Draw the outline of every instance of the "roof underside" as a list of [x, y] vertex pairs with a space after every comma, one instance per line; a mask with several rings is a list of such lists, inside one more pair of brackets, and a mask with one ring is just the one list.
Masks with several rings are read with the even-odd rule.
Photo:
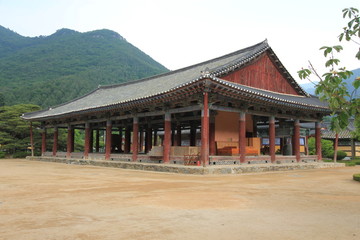
[[[223, 84], [228, 84], [235, 89], [240, 88], [245, 89], [249, 94], [265, 94], [282, 101], [291, 101], [300, 105], [308, 104], [314, 107], [326, 108], [326, 104], [320, 102], [317, 98], [309, 97], [296, 82], [293, 78], [287, 78], [291, 83], [297, 85], [299, 90], [299, 96], [276, 93], [232, 83], [218, 78], [217, 77], [225, 71], [229, 72], [242, 67], [267, 51], [272, 51], [266, 40], [255, 45], [224, 56], [185, 68], [148, 78], [123, 84], [100, 87], [92, 92], [84, 96], [58, 106], [37, 112], [27, 113], [22, 116], [25, 120], [38, 120], [63, 116], [92, 109], [94, 110], [110, 106], [123, 104], [140, 100], [167, 93], [177, 89], [194, 83], [205, 78], [210, 78]], [[278, 64], [282, 64], [276, 57]]]

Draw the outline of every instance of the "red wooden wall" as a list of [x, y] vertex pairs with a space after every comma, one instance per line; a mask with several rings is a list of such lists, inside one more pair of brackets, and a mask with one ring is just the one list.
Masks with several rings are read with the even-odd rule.
[[221, 77], [223, 79], [236, 83], [257, 88], [283, 93], [289, 94], [300, 95], [282, 75], [278, 70], [278, 69], [272, 62], [266, 52], [265, 54], [253, 63], [237, 71], [233, 72], [228, 75]]

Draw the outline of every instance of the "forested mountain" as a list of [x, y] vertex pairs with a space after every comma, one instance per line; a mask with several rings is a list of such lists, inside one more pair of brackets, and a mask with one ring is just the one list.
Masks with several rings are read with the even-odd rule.
[[55, 105], [83, 95], [101, 85], [114, 84], [139, 79], [168, 71], [165, 67], [155, 61], [150, 57], [128, 42], [117, 33], [109, 30], [99, 30], [83, 33], [78, 32], [68, 29], [62, 29], [51, 35], [31, 38], [22, 36], [10, 30], [0, 26], [0, 102], [3, 97], [6, 106], [21, 103], [31, 103], [46, 107]]

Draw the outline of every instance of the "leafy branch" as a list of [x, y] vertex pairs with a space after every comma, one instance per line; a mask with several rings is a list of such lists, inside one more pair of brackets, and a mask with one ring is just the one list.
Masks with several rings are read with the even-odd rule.
[[[324, 46], [319, 49], [323, 51], [324, 56], [326, 59], [324, 66], [328, 69], [323, 75], [319, 74], [310, 62], [308, 68], [298, 71], [299, 79], [306, 79], [315, 84], [316, 89], [315, 92], [319, 97], [320, 100], [328, 102], [329, 107], [332, 112], [331, 125], [331, 130], [336, 132], [337, 138], [339, 132], [347, 127], [349, 122], [349, 117], [355, 117], [357, 132], [359, 132], [360, 122], [360, 99], [355, 98], [355, 93], [360, 86], [360, 78], [358, 77], [353, 81], [354, 91], [350, 93], [348, 91], [345, 80], [349, 78], [353, 73], [344, 67], [339, 67], [341, 60], [335, 57], [339, 53], [344, 49], [341, 45], [336, 45], [334, 46]], [[338, 37], [340, 42], [345, 39], [347, 41], [351, 41], [360, 46], [360, 23], [359, 10], [355, 8], [347, 8], [343, 10], [343, 18], [349, 18], [350, 20], [344, 28], [342, 33]], [[360, 60], [360, 48], [355, 55], [356, 59]], [[320, 81], [316, 82], [310, 78], [314, 76]], [[335, 150], [334, 162], [336, 158], [336, 152]]]

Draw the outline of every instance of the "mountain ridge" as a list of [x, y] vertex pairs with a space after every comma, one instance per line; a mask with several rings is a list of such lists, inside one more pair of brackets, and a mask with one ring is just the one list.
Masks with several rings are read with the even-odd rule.
[[6, 106], [21, 103], [31, 103], [46, 107], [53, 106], [85, 94], [100, 85], [116, 84], [147, 77], [169, 71], [165, 67], [134, 46], [118, 33], [107, 29], [96, 30], [83, 33], [69, 29], [63, 28], [48, 36], [30, 37], [24, 37], [10, 30], [0, 26], [0, 82], [1, 86], [0, 93], [4, 97]]

